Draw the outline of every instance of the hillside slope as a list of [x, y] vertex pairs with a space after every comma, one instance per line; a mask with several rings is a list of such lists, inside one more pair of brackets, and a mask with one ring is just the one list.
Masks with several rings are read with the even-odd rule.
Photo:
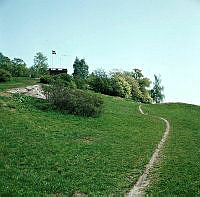
[[94, 195], [98, 196], [115, 195], [123, 195], [132, 188], [139, 176], [143, 173], [144, 169], [162, 136], [166, 125], [160, 120], [146, 116], [141, 115], [138, 110], [138, 104], [134, 102], [107, 96], [103, 96], [105, 104], [105, 109], [104, 114], [97, 118], [85, 118], [61, 113], [50, 108], [48, 104], [45, 100], [19, 95], [13, 96], [0, 96], [0, 152], [1, 156], [0, 169], [1, 173], [0, 182], [0, 187], [1, 195], [26, 196], [38, 196], [53, 195], [68, 196], [78, 194]]
[[191, 105], [187, 104], [175, 103], [170, 104], [150, 105], [144, 105], [143, 107], [144, 111], [149, 113], [149, 114], [162, 116], [169, 120], [171, 125], [171, 131], [163, 152], [163, 156], [160, 160], [153, 172], [153, 182], [149, 190], [149, 194], [152, 196], [200, 196], [200, 178], [199, 174], [200, 170], [200, 106]]
[[[102, 95], [105, 103], [105, 109], [104, 114], [97, 118], [87, 118], [65, 114], [53, 110], [45, 100], [19, 95], [10, 95], [4, 92], [6, 88], [10, 88], [35, 84], [36, 80], [22, 79], [16, 79], [10, 82], [0, 84], [0, 175], [0, 196], [76, 196], [84, 195], [95, 196], [106, 196], [111, 195], [118, 196], [122, 196], [130, 190], [144, 171], [145, 167], [156, 148], [165, 130], [165, 123], [157, 118], [140, 114], [138, 108], [139, 104], [119, 98]], [[151, 184], [147, 191], [150, 196], [200, 196], [200, 180], [199, 176], [200, 162], [200, 147], [199, 143], [200, 135], [200, 107], [198, 106], [183, 104], [162, 104], [160, 105], [142, 105], [142, 109], [147, 113], [151, 115], [161, 116], [169, 120], [171, 127], [169, 137], [165, 145], [158, 163], [152, 172]]]

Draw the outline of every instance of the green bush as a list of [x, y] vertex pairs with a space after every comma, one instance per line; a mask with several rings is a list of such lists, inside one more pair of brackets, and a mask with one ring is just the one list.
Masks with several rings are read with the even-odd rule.
[[73, 89], [76, 88], [76, 85], [74, 81], [73, 77], [68, 74], [66, 74], [62, 73], [64, 74], [59, 74], [51, 76], [52, 75], [45, 75], [40, 77], [40, 82], [45, 84], [49, 84], [54, 83], [57, 81], [62, 81], [62, 82], [64, 85], [65, 86]]
[[52, 82], [53, 81], [53, 77], [50, 75], [43, 75], [45, 76], [41, 76], [40, 79], [40, 83], [48, 84]]
[[54, 80], [61, 79], [61, 80], [69, 82], [73, 80], [73, 77], [66, 73], [61, 73], [63, 74], [57, 74], [52, 76]]
[[85, 91], [77, 89], [73, 89], [65, 87], [66, 86], [62, 83], [63, 82], [58, 80], [53, 84], [49, 86], [43, 86], [44, 93], [48, 100], [51, 102], [58, 108], [62, 111], [66, 111], [68, 113], [76, 115], [91, 117], [96, 117], [102, 113], [103, 107], [103, 102], [102, 98], [92, 93]]
[[10, 72], [7, 71], [3, 69], [0, 69], [0, 82], [5, 82], [10, 80], [12, 76], [11, 76]]
[[56, 81], [60, 82], [58, 81], [62, 81], [62, 82], [66, 88], [67, 87], [73, 89], [77, 88], [73, 78], [72, 76], [68, 74], [62, 73], [63, 74], [58, 74], [53, 76], [54, 84]]
[[74, 81], [78, 89], [87, 90], [88, 89], [88, 85], [86, 80], [81, 78], [75, 77], [74, 76]]

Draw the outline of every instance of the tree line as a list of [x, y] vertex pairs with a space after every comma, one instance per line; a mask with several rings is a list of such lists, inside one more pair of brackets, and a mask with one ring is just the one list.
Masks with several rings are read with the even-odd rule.
[[108, 74], [102, 69], [98, 69], [89, 74], [88, 68], [89, 68], [84, 59], [80, 59], [76, 57], [73, 66], [74, 70], [73, 74], [72, 74], [78, 88], [83, 89], [87, 89], [88, 88], [98, 93], [104, 94], [112, 96], [118, 96], [124, 98], [131, 99], [137, 102], [148, 103], [154, 103], [152, 102], [159, 103], [164, 100], [164, 96], [163, 92], [164, 88], [161, 84], [161, 77], [157, 75], [154, 75], [153, 89], [150, 90], [151, 80], [143, 75], [142, 70], [135, 68], [132, 72], [124, 71], [113, 71]]
[[72, 75], [67, 74], [63, 74], [55, 76], [49, 76], [47, 58], [39, 51], [34, 57], [34, 63], [32, 67], [27, 67], [26, 63], [20, 58], [15, 58], [12, 60], [0, 53], [0, 82], [9, 80], [12, 76], [15, 77], [32, 77], [36, 78], [40, 77], [41, 82], [46, 83], [51, 83], [56, 80], [62, 80], [65, 85], [71, 88], [76, 88], [86, 90], [92, 90], [98, 93], [130, 99], [131, 99], [137, 102], [148, 103], [159, 103], [163, 101], [164, 97], [163, 92], [164, 88], [161, 84], [161, 79], [159, 75], [154, 75], [153, 88], [150, 88], [151, 82], [149, 78], [145, 77], [141, 69], [134, 68], [131, 72], [127, 71], [114, 71], [107, 73], [102, 69], [98, 69], [89, 74], [89, 67], [84, 59], [79, 59], [77, 56], [73, 64], [74, 71]]
[[40, 77], [41, 75], [48, 74], [48, 68], [47, 57], [45, 56], [40, 52], [36, 53], [36, 54], [34, 57], [34, 62], [33, 66], [29, 67], [27, 67], [27, 64], [22, 59], [18, 58], [10, 59], [9, 57], [5, 56], [0, 52], [0, 67], [1, 71], [2, 69], [8, 72], [10, 76], [17, 77], [30, 77], [28, 76], [35, 77]]

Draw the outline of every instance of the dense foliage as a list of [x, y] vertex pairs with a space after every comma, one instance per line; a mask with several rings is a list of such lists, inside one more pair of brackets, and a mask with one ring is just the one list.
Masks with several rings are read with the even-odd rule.
[[12, 60], [9, 58], [5, 56], [1, 53], [0, 54], [0, 69], [3, 69], [7, 71], [14, 77], [24, 77], [29, 76], [29, 68], [27, 68], [26, 64], [23, 60], [19, 58], [15, 58]]
[[47, 60], [48, 60], [46, 56], [45, 56], [40, 52], [38, 52], [34, 57], [34, 64], [31, 68], [31, 76], [34, 77], [40, 77], [42, 75], [48, 74], [48, 65]]
[[134, 100], [135, 101], [146, 103], [150, 103], [152, 102], [152, 98], [150, 97], [148, 89], [151, 83], [149, 79], [144, 77], [143, 76], [140, 70], [136, 69], [132, 72], [122, 72], [118, 71], [110, 73], [110, 75], [107, 75], [105, 71], [100, 69], [95, 71], [91, 74], [89, 78], [89, 82], [90, 88], [96, 92], [113, 96], [118, 96], [124, 98], [130, 98]]
[[96, 92], [109, 95], [115, 96], [114, 93], [112, 83], [112, 79], [108, 77], [108, 76], [104, 70], [100, 69], [96, 70], [89, 76], [88, 84], [89, 83], [90, 88]]
[[44, 93], [47, 99], [52, 103], [58, 108], [63, 111], [65, 111], [68, 113], [82, 116], [95, 117], [101, 114], [101, 113], [103, 109], [103, 102], [102, 98], [92, 93], [85, 91], [77, 89], [73, 89], [65, 86], [65, 85], [62, 80], [57, 80], [48, 86], [43, 86]]
[[48, 75], [44, 75], [40, 77], [40, 83], [48, 84], [52, 82], [53, 78], [52, 76], [47, 74]]
[[44, 75], [40, 77], [40, 82], [45, 84], [49, 84], [56, 83], [56, 81], [61, 81], [64, 85], [65, 87], [72, 88], [77, 88], [76, 84], [72, 76], [68, 74], [64, 73], [61, 74], [53, 75], [54, 76], [50, 75]]
[[88, 68], [89, 68], [85, 61], [85, 59], [80, 59], [80, 61], [78, 57], [76, 57], [76, 58], [73, 65], [74, 71], [73, 75], [75, 79], [76, 78], [80, 78], [84, 80], [86, 80], [88, 76], [89, 73]]
[[5, 82], [10, 80], [11, 78], [11, 74], [7, 71], [3, 69], [0, 69], [0, 82]]

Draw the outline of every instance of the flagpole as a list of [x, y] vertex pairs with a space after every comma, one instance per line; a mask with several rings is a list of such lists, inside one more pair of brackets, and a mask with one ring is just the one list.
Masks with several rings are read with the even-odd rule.
[[52, 69], [53, 67], [53, 52], [52, 54]]

